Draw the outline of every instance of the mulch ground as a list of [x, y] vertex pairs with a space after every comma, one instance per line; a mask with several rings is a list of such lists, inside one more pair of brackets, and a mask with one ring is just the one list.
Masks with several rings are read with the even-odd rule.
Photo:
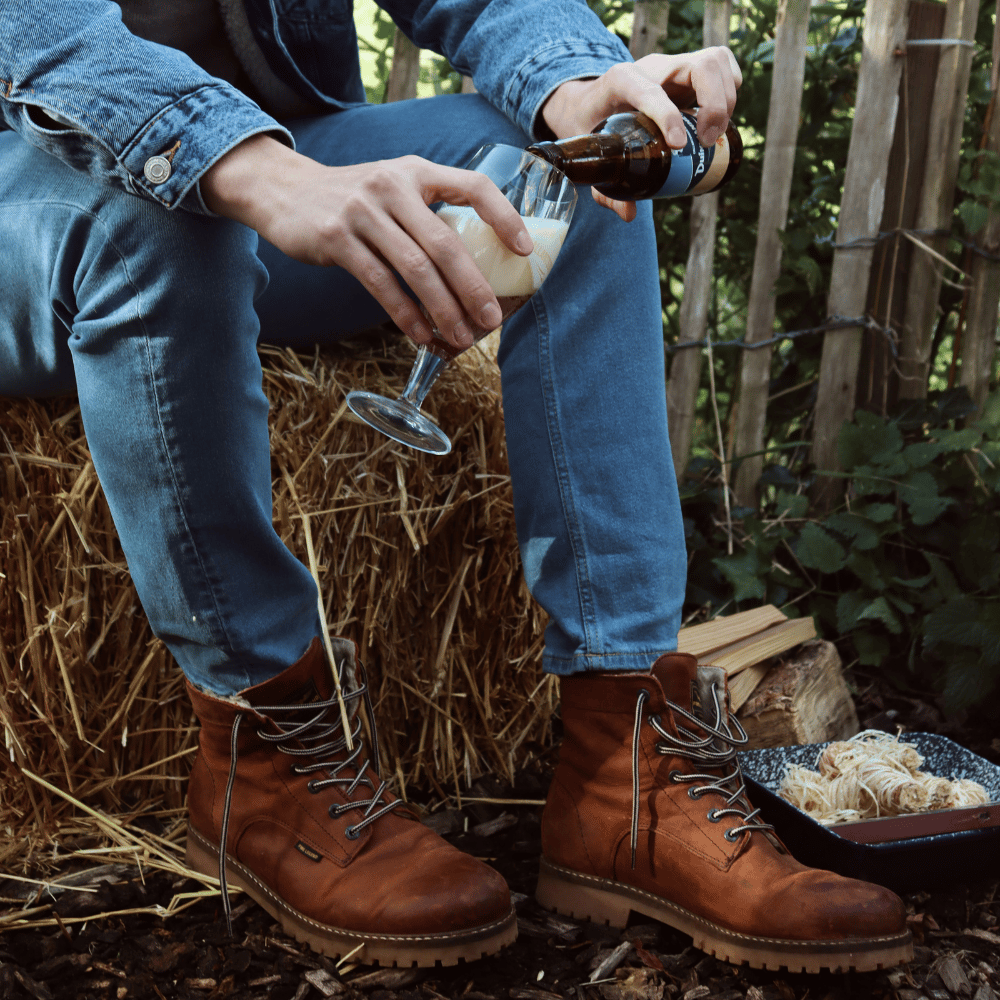
[[[917, 952], [911, 965], [878, 973], [801, 975], [728, 966], [694, 949], [688, 937], [663, 926], [636, 922], [624, 931], [577, 922], [542, 911], [532, 898], [539, 851], [539, 808], [472, 804], [462, 809], [437, 810], [434, 821], [454, 844], [492, 863], [505, 876], [516, 898], [520, 938], [498, 957], [472, 964], [426, 970], [366, 968], [332, 962], [286, 936], [268, 915], [249, 900], [235, 900], [233, 938], [228, 936], [217, 898], [203, 898], [182, 913], [164, 918], [148, 913], [79, 921], [87, 915], [168, 905], [175, 894], [198, 889], [196, 884], [161, 873], [140, 873], [121, 864], [92, 869], [85, 882], [54, 897], [61, 926], [0, 933], [0, 997], [57, 1000], [64, 998], [184, 998], [241, 1000], [337, 997], [347, 1000], [555, 1000], [565, 996], [580, 1000], [846, 1000], [869, 997], [890, 1000], [997, 1000], [1000, 983], [1000, 884], [970, 874], [969, 883], [943, 891], [914, 893], [905, 897]], [[1000, 763], [1000, 742], [985, 721], [944, 720], [931, 698], [903, 697], [874, 682], [858, 696], [862, 724], [943, 733], [983, 756]], [[552, 756], [542, 752], [514, 789], [481, 786], [480, 791], [516, 798], [543, 798]], [[39, 905], [43, 894], [21, 883], [0, 879], [0, 918]]]

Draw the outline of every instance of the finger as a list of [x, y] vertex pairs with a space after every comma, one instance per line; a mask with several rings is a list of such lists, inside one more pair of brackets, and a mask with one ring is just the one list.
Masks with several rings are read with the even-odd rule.
[[364, 230], [364, 237], [370, 249], [381, 255], [406, 283], [425, 308], [438, 334], [449, 343], [461, 349], [471, 346], [475, 335], [500, 325], [501, 311], [492, 290], [457, 236], [415, 197], [419, 214], [410, 214], [406, 200], [396, 206], [397, 217], [384, 212], [373, 213]]
[[625, 222], [632, 222], [636, 216], [636, 207], [635, 202], [614, 200], [607, 197], [592, 186], [591, 191], [593, 199], [596, 203], [613, 211]]
[[735, 105], [736, 95], [735, 88], [727, 58], [722, 50], [715, 50], [704, 58], [692, 71], [691, 82], [696, 94], [698, 106], [697, 119], [697, 132], [702, 145], [711, 146], [725, 130]]
[[649, 77], [638, 64], [620, 63], [608, 70], [600, 79], [602, 85], [598, 100], [601, 118], [625, 108], [638, 110], [652, 119], [660, 129], [671, 148], [681, 148], [687, 143], [687, 133], [679, 110], [657, 81]]
[[[471, 336], [494, 329], [501, 324], [502, 316], [495, 294], [463, 242], [449, 225], [421, 205], [416, 213], [407, 202], [396, 206], [395, 221], [412, 237], [414, 244], [406, 250], [399, 263], [393, 259], [394, 266], [406, 266], [421, 284], [420, 288], [412, 284], [406, 273], [399, 271], [414, 290], [437, 323], [439, 332], [449, 341], [463, 347], [471, 346]], [[480, 222], [485, 235], [492, 236], [484, 222]]]
[[428, 195], [425, 199], [428, 203], [443, 201], [449, 204], [473, 207], [478, 215], [494, 230], [501, 241], [508, 249], [522, 256], [528, 256], [533, 251], [533, 244], [522, 217], [490, 178], [474, 171], [443, 166], [422, 161], [427, 176], [424, 180], [424, 187]]
[[390, 268], [381, 256], [359, 241], [354, 241], [345, 251], [341, 262], [343, 267], [358, 279], [366, 289], [384, 308], [395, 325], [417, 345], [429, 343], [433, 338], [431, 330], [419, 307], [404, 291]]

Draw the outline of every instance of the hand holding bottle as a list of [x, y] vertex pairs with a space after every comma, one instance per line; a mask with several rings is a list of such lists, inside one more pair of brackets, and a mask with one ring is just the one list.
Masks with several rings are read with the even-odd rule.
[[[736, 102], [737, 91], [742, 82], [742, 74], [729, 48], [714, 47], [680, 55], [651, 54], [633, 63], [618, 63], [597, 79], [568, 81], [558, 88], [542, 108], [542, 118], [558, 139], [588, 133], [600, 122], [615, 113], [634, 109], [642, 112], [654, 121], [671, 147], [680, 149], [688, 138], [679, 109], [698, 104], [697, 127], [699, 139], [704, 146], [712, 145], [727, 127]], [[635, 215], [635, 203], [614, 200], [594, 191], [594, 198], [629, 222]]]

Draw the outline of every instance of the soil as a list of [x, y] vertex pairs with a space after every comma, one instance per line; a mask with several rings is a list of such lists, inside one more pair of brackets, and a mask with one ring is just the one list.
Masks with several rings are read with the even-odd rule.
[[[145, 913], [72, 923], [65, 918], [168, 903], [176, 893], [198, 889], [194, 882], [108, 865], [88, 891], [65, 891], [54, 908], [65, 923], [61, 926], [0, 934], [0, 998], [74, 998], [238, 1000], [339, 997], [343, 1000], [558, 1000], [833, 1000], [998, 1000], [1000, 977], [1000, 883], [970, 874], [969, 882], [943, 891], [914, 893], [905, 897], [916, 954], [910, 965], [882, 972], [805, 975], [729, 966], [694, 949], [689, 938], [662, 925], [635, 922], [624, 931], [569, 920], [543, 911], [532, 899], [539, 852], [539, 808], [472, 804], [462, 809], [436, 810], [433, 822], [457, 846], [489, 861], [505, 876], [515, 896], [519, 927], [518, 942], [498, 956], [469, 965], [425, 970], [341, 966], [287, 937], [264, 911], [248, 900], [235, 903], [232, 938], [228, 935], [217, 898], [205, 898], [179, 915], [164, 918]], [[964, 718], [945, 720], [931, 698], [902, 696], [875, 682], [857, 696], [862, 725], [942, 733], [1000, 764], [1000, 744], [987, 724]], [[477, 790], [512, 798], [543, 798], [553, 754], [541, 750], [512, 790], [485, 783]], [[16, 883], [0, 879], [0, 914], [15, 912]], [[588, 982], [602, 965], [597, 983]]]

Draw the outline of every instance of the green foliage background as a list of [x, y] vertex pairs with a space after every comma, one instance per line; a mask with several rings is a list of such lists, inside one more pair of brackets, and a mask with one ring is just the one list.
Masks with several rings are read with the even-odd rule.
[[[947, 386], [962, 291], [943, 286], [928, 401], [881, 416], [863, 412], [840, 435], [844, 504], [831, 514], [810, 512], [807, 494], [815, 472], [807, 465], [822, 337], [808, 336], [782, 341], [774, 351], [766, 434], [768, 451], [759, 507], [723, 513], [721, 478], [707, 370], [703, 375], [692, 461], [681, 490], [690, 560], [686, 615], [703, 617], [769, 602], [792, 614], [813, 614], [824, 635], [838, 642], [846, 663], [882, 671], [903, 688], [938, 690], [947, 712], [977, 704], [994, 713], [1000, 708], [1000, 396], [994, 371], [993, 393], [983, 419], [971, 423], [968, 396]], [[823, 320], [860, 61], [865, 0], [838, 0], [812, 6], [803, 103], [781, 277], [777, 285], [776, 332], [817, 327]], [[709, 325], [714, 344], [715, 403], [725, 426], [736, 385], [756, 239], [762, 150], [770, 99], [777, 0], [736, 1], [730, 44], [744, 72], [736, 116], [745, 144], [744, 165], [722, 194]], [[990, 60], [995, 14], [995, 0], [982, 0], [963, 135], [963, 155], [949, 258], [961, 265], [965, 239], [982, 226], [987, 208], [1000, 200], [1000, 160], [977, 153], [989, 99]], [[689, 236], [690, 201], [669, 199], [655, 206], [666, 349], [676, 343]], [[665, 52], [683, 52], [701, 48], [703, 0], [673, 0]], [[393, 25], [379, 10], [368, 33], [381, 77], [368, 82], [370, 100], [382, 99]], [[628, 44], [634, 0], [588, 0], [591, 9]], [[422, 64], [422, 92], [458, 92], [462, 80], [443, 59], [428, 56]]]

